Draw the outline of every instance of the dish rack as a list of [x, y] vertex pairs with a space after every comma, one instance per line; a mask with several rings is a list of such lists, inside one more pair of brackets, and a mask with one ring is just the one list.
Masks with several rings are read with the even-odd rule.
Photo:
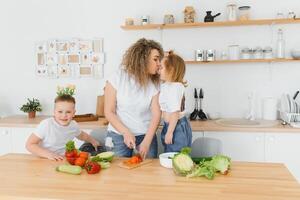
[[283, 121], [289, 124], [294, 127], [300, 128], [300, 113], [292, 113], [280, 111], [280, 116]]

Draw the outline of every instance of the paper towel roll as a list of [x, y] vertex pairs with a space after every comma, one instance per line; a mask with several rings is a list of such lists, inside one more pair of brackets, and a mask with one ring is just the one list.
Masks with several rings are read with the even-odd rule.
[[262, 118], [266, 120], [277, 120], [277, 99], [272, 97], [268, 97], [263, 99], [262, 112]]

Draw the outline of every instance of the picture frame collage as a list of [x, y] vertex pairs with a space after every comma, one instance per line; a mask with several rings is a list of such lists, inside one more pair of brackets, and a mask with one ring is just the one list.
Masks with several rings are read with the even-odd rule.
[[105, 55], [103, 51], [103, 38], [94, 38], [96, 39], [84, 40], [86, 39], [50, 40], [37, 42], [35, 47], [36, 57], [36, 75], [40, 77], [57, 78], [77, 78], [86, 77], [99, 78], [103, 78], [104, 74], [103, 70], [105, 61]]

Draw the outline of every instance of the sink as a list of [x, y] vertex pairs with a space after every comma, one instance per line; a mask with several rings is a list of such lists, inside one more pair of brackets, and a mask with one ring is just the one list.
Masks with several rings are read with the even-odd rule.
[[278, 121], [264, 120], [250, 120], [238, 118], [226, 118], [222, 119], [216, 120], [216, 123], [223, 126], [238, 127], [272, 127], [278, 125], [279, 123]]

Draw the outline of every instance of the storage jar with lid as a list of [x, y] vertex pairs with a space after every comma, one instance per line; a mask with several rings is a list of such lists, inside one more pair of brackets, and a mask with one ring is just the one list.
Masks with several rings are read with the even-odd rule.
[[257, 48], [253, 49], [253, 55], [254, 59], [263, 59], [263, 49], [260, 47], [255, 47]]
[[249, 20], [250, 18], [250, 8], [252, 7], [248, 6], [241, 6], [237, 9], [239, 9], [239, 19], [240, 21]]
[[272, 48], [268, 46], [269, 47], [265, 47], [265, 49], [263, 51], [264, 59], [272, 59], [273, 57], [273, 52]]
[[232, 3], [231, 3], [227, 5], [227, 17], [228, 21], [236, 21], [237, 19], [237, 5]]
[[249, 47], [245, 47], [241, 49], [241, 59], [250, 59], [251, 57], [251, 53], [252, 53], [251, 49], [247, 48]]

